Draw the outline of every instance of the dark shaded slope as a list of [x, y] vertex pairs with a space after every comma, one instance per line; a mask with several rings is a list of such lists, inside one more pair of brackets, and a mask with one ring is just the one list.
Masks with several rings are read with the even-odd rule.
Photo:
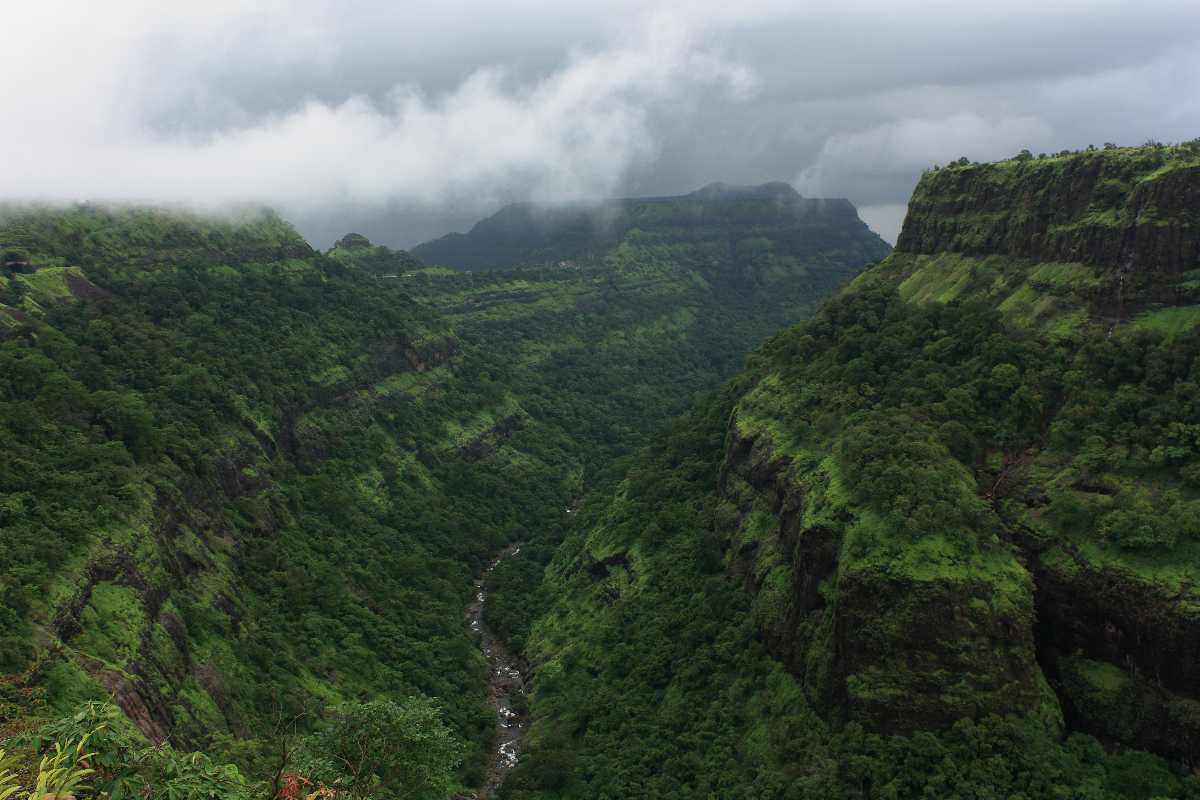
[[530, 204], [513, 204], [477, 224], [468, 234], [452, 234], [415, 247], [413, 253], [427, 263], [451, 266], [463, 270], [502, 269], [520, 265], [548, 264], [600, 257], [621, 243], [632, 230], [661, 235], [682, 242], [734, 242], [762, 237], [796, 255], [835, 250], [860, 253], [863, 262], [878, 259], [887, 253], [887, 246], [858, 219], [856, 209], [846, 200], [804, 199], [785, 183], [771, 183], [756, 187], [738, 187], [715, 183], [681, 197], [639, 198], [570, 207], [538, 206]]

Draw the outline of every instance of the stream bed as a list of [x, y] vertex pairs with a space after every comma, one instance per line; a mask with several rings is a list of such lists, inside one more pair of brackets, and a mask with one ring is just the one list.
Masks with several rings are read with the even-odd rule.
[[506, 558], [518, 554], [520, 545], [511, 545], [496, 556], [474, 583], [473, 599], [466, 609], [466, 617], [471, 630], [477, 635], [481, 649], [488, 663], [488, 700], [497, 713], [497, 727], [488, 761], [484, 783], [472, 797], [482, 800], [492, 797], [517, 763], [527, 729], [524, 664], [519, 657], [513, 655], [488, 627], [485, 620], [485, 610], [487, 598], [486, 582], [496, 567]]

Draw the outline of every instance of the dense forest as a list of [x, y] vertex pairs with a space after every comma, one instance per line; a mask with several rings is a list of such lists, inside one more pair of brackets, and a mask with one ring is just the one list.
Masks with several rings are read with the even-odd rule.
[[629, 462], [624, 482], [608, 497], [594, 497], [543, 575], [547, 611], [512, 626], [525, 638], [534, 673], [532, 749], [505, 787], [510, 798], [681, 797], [1008, 797], [1135, 798], [1200, 796], [1200, 686], [1196, 592], [1200, 542], [1200, 440], [1198, 300], [1200, 147], [1119, 148], [985, 165], [962, 163], [927, 173], [916, 190], [896, 253], [869, 269], [810, 320], [770, 339], [741, 374]]
[[[404, 787], [405, 796], [440, 797], [478, 784], [495, 721], [486, 701], [485, 665], [463, 618], [473, 575], [511, 541], [531, 543], [513, 571], [537, 579], [581, 499], [620, 479], [620, 461], [694, 397], [734, 374], [753, 345], [810, 312], [819, 301], [889, 249], [852, 213], [825, 220], [797, 238], [795, 219], [761, 214], [757, 202], [721, 197], [703, 229], [633, 229], [596, 247], [585, 263], [534, 265], [476, 275], [430, 266], [351, 234], [324, 255], [312, 250], [285, 221], [267, 211], [227, 220], [145, 209], [8, 207], [0, 210], [0, 530], [0, 739], [0, 796], [41, 779], [37, 794], [296, 797], [318, 791], [366, 797]], [[538, 594], [501, 594], [496, 627], [518, 627], [542, 609]]]
[[499, 794], [512, 800], [607, 798], [1200, 798], [1200, 219], [1200, 145], [1097, 149], [981, 165], [961, 160], [922, 176], [894, 253], [837, 200], [822, 212], [777, 183], [563, 210], [546, 219], [519, 205], [417, 253], [460, 252], [467, 260], [436, 267], [351, 234], [322, 255], [268, 212], [232, 221], [132, 209], [5, 209], [0, 235], [4, 266], [0, 311], [0, 527], [0, 795], [219, 797], [454, 797], [480, 785], [496, 720], [486, 702], [485, 664], [463, 615], [474, 578], [498, 551], [521, 543], [488, 577], [488, 624], [528, 661], [528, 742]]

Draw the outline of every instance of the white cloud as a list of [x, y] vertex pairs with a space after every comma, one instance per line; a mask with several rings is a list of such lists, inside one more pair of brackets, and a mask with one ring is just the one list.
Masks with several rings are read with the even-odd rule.
[[[447, 203], [463, 197], [478, 202], [517, 190], [537, 200], [555, 201], [606, 195], [616, 190], [632, 164], [651, 158], [657, 146], [647, 118], [651, 108], [684, 107], [699, 91], [743, 99], [754, 90], [754, 74], [697, 44], [680, 16], [664, 13], [647, 16], [633, 30], [601, 49], [573, 49], [553, 71], [523, 83], [501, 67], [479, 66], [449, 91], [431, 96], [414, 84], [397, 83], [379, 99], [355, 93], [335, 103], [310, 97], [294, 107], [209, 130], [146, 124], [151, 112], [194, 90], [169, 84], [193, 73], [196, 54], [261, 33], [264, 49], [256, 57], [286, 62], [313, 47], [321, 53], [319, 32], [310, 25], [276, 35], [264, 21], [287, 18], [287, 8], [231, 18], [183, 7], [172, 9], [169, 28], [151, 26], [140, 14], [97, 15], [86, 46], [70, 63], [48, 61], [25, 39], [26, 75], [0, 95], [6, 119], [22, 121], [0, 130], [0, 146], [6, 154], [3, 194], [59, 199], [156, 200], [212, 205], [259, 201], [302, 212], [337, 203]], [[34, 19], [24, 29], [49, 39], [52, 16]], [[147, 42], [176, 48], [172, 55], [145, 49]], [[147, 72], [161, 61], [168, 83]]]
[[929, 166], [962, 156], [981, 161], [994, 160], [1011, 156], [1034, 143], [1047, 140], [1051, 132], [1048, 125], [1033, 117], [1006, 117], [990, 118], [974, 113], [961, 113], [939, 118], [908, 118], [892, 121], [866, 129], [835, 134], [827, 138], [813, 162], [802, 170], [795, 180], [801, 192], [812, 195], [824, 195], [838, 192], [838, 187], [853, 183], [861, 194], [871, 196], [886, 196], [892, 193], [891, 185], [898, 177], [905, 180]]
[[[6, 34], [0, 93], [0, 198], [107, 199], [200, 204], [265, 202], [328, 233], [398, 212], [422, 222], [390, 241], [399, 245], [468, 221], [511, 199], [567, 199], [633, 191], [650, 194], [688, 190], [712, 180], [751, 182], [794, 177], [805, 194], [846, 196], [862, 207], [903, 205], [921, 169], [963, 155], [976, 159], [1006, 157], [1024, 147], [1049, 151], [1111, 141], [1176, 140], [1200, 135], [1200, 12], [1194, 0], [1012, 0], [1003, 4], [941, 1], [847, 0], [837, 3], [788, 0], [501, 0], [260, 0], [109, 0], [0, 3], [0, 27]], [[385, 239], [397, 224], [378, 222]]]
[[893, 246], [896, 242], [899, 234], [907, 211], [907, 204], [882, 204], [862, 206], [858, 209], [861, 219], [875, 232]]

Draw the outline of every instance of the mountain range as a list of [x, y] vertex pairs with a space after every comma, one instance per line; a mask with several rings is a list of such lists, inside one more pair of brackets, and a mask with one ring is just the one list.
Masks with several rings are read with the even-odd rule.
[[[230, 220], [145, 209], [9, 207], [0, 212], [0, 528], [0, 734], [28, 764], [50, 743], [93, 730], [105, 756], [99, 779], [141, 791], [179, 779], [180, 796], [286, 796], [286, 779], [356, 796], [458, 797], [495, 777], [496, 682], [464, 616], [485, 568], [486, 622], [519, 664], [521, 751], [497, 795], [510, 798], [1200, 797], [1200, 604], [1196, 598], [1200, 541], [1200, 145], [1190, 142], [949, 165], [922, 176], [894, 251], [866, 227], [848, 201], [803, 198], [786, 184], [707, 187], [682, 197], [625, 199], [569, 207], [509, 206], [473, 227], [401, 253], [350, 233], [321, 254], [270, 212]], [[404, 745], [349, 775], [342, 742]], [[195, 750], [208, 772], [186, 773], [172, 754]]]

